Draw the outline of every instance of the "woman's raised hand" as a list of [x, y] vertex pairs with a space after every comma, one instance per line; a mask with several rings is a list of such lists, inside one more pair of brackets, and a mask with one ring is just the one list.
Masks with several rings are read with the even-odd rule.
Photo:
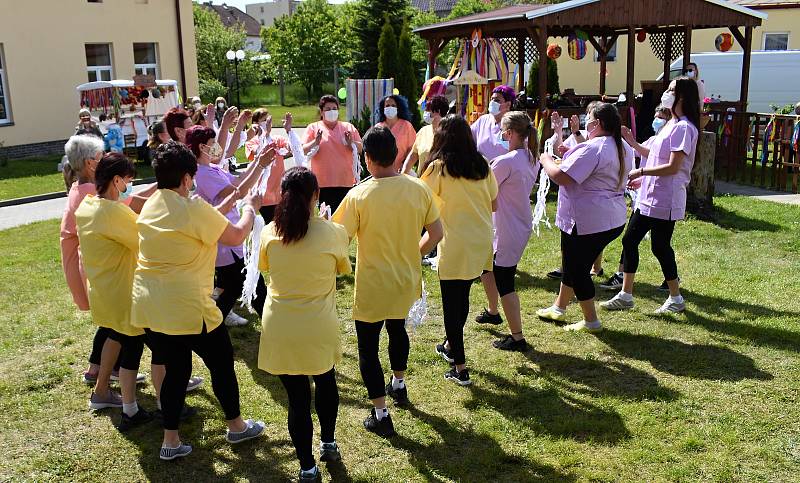
[[553, 111], [551, 115], [551, 127], [554, 132], [558, 132], [563, 129], [563, 119], [557, 111]]
[[622, 125], [621, 129], [621, 133], [622, 137], [628, 144], [632, 146], [635, 145], [636, 141], [631, 130], [627, 127]]
[[269, 144], [267, 149], [263, 150], [258, 157], [257, 161], [262, 168], [265, 168], [274, 162], [276, 150], [276, 145], [273, 141], [273, 143]]
[[292, 128], [293, 117], [291, 113], [287, 111], [283, 119], [283, 127], [287, 134], [287, 137]]
[[580, 120], [578, 116], [573, 114], [570, 118], [569, 122], [570, 126], [570, 131], [573, 133], [578, 132], [580, 129]]

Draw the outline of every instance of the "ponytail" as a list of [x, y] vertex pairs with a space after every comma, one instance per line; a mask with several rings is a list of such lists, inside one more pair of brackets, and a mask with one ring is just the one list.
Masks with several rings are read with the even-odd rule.
[[539, 148], [538, 131], [532, 122], [529, 124], [528, 141], [528, 148], [530, 159], [531, 165], [535, 165], [536, 162], [538, 162], [539, 154]]
[[310, 205], [313, 198], [319, 189], [316, 177], [310, 170], [304, 167], [295, 167], [287, 170], [281, 181], [281, 198], [275, 210], [274, 219], [277, 234], [281, 237], [283, 243], [287, 245], [302, 240], [308, 232], [309, 222], [312, 214]]

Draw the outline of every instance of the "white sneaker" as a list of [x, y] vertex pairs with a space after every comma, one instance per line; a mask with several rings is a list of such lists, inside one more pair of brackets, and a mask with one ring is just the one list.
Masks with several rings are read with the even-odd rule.
[[216, 301], [222, 293], [223, 291], [224, 290], [218, 287], [215, 287], [212, 292], [211, 297], [212, 299]]
[[680, 303], [674, 302], [669, 298], [668, 298], [661, 307], [655, 310], [654, 314], [675, 313], [680, 313], [684, 312], [686, 308], [685, 301]]
[[633, 300], [625, 300], [621, 298], [621, 293], [617, 293], [614, 297], [607, 301], [603, 302], [599, 304], [601, 308], [606, 310], [613, 311], [628, 310], [633, 309], [635, 304]]
[[225, 317], [224, 321], [225, 325], [231, 327], [249, 325], [249, 320], [236, 314], [236, 313], [232, 311]]

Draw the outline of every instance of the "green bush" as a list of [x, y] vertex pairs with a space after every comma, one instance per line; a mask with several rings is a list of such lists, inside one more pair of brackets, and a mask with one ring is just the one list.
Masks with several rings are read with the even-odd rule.
[[219, 81], [215, 79], [200, 79], [199, 86], [199, 95], [202, 101], [206, 103], [211, 103], [218, 97], [224, 97], [226, 93], [226, 87]]

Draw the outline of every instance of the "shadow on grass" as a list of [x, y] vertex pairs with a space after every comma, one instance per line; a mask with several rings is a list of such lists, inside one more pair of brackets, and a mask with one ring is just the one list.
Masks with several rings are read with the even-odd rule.
[[517, 289], [524, 288], [536, 288], [544, 290], [552, 293], [554, 288], [558, 288], [560, 281], [558, 280], [554, 280], [544, 277], [537, 277], [532, 275], [527, 272], [517, 269], [516, 276], [515, 285]]
[[736, 212], [728, 210], [720, 206], [715, 206], [715, 217], [714, 224], [724, 229], [737, 232], [752, 231], [777, 232], [781, 230], [781, 226], [762, 219], [752, 218], [746, 217]]
[[483, 406], [490, 406], [516, 423], [528, 426], [534, 431], [558, 437], [566, 437], [580, 442], [589, 441], [597, 443], [613, 445], [630, 438], [630, 434], [618, 412], [607, 410], [559, 391], [554, 387], [536, 388], [517, 383], [509, 379], [487, 372], [476, 370], [477, 382], [471, 389], [473, 397], [465, 406], [468, 410], [475, 410]]
[[552, 466], [539, 464], [527, 458], [509, 454], [502, 449], [495, 439], [486, 434], [478, 433], [474, 429], [455, 427], [443, 418], [423, 411], [413, 406], [408, 408], [408, 412], [415, 418], [431, 427], [443, 441], [426, 444], [399, 434], [388, 440], [391, 445], [408, 452], [410, 462], [427, 481], [441, 481], [443, 476], [456, 481], [480, 481], [477, 475], [491, 475], [492, 481], [561, 481], [568, 482], [577, 480], [573, 475], [561, 472]]
[[635, 334], [607, 329], [596, 335], [598, 339], [613, 349], [622, 356], [648, 362], [657, 370], [674, 375], [699, 379], [737, 381], [746, 379], [771, 380], [772, 375], [757, 368], [751, 358], [724, 347], [709, 345], [689, 344], [676, 340], [639, 334]]

